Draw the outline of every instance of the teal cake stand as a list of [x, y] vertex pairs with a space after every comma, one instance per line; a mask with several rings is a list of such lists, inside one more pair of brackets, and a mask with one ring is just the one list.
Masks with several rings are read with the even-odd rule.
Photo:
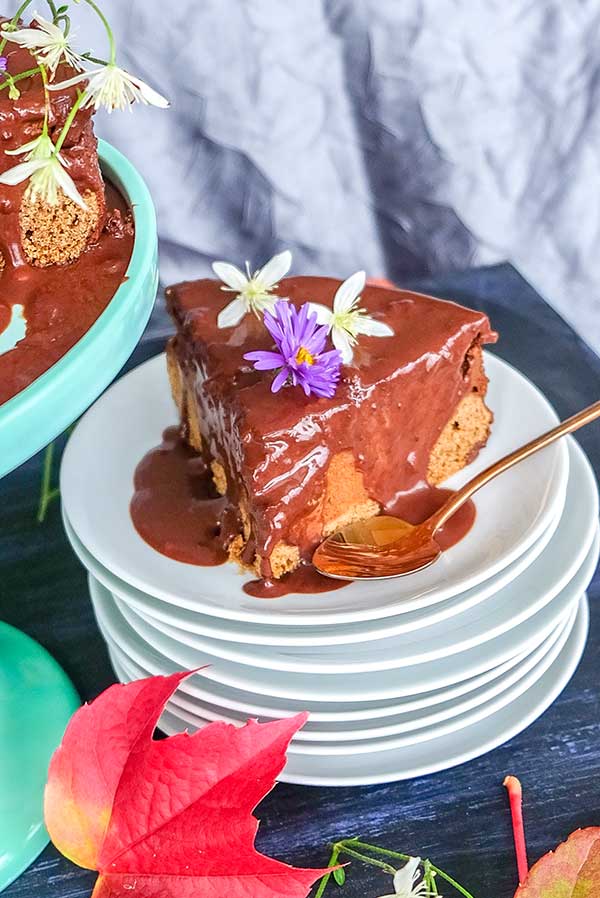
[[43, 819], [43, 793], [49, 762], [53, 752], [59, 744], [68, 721], [80, 703], [75, 689], [62, 669], [42, 647], [23, 633], [4, 623], [0, 625], [0, 891], [20, 875], [46, 846], [48, 838]]
[[104, 176], [118, 188], [128, 201], [133, 211], [136, 231], [132, 256], [125, 280], [103, 313], [80, 341], [46, 372], [13, 398], [0, 406], [0, 478], [30, 458], [59, 435], [89, 407], [112, 381], [136, 347], [150, 317], [156, 296], [158, 281], [156, 217], [151, 197], [143, 179], [127, 159], [112, 146], [100, 140], [99, 155]]
[[[125, 195], [134, 213], [136, 238], [126, 279], [96, 323], [66, 355], [17, 396], [0, 406], [0, 478], [26, 461], [71, 425], [95, 400], [112, 381], [136, 347], [151, 314], [158, 286], [157, 235], [154, 207], [146, 184], [128, 160], [113, 147], [100, 141], [99, 153], [103, 174]], [[60, 742], [68, 720], [80, 703], [72, 683], [56, 661], [32, 639], [6, 624], [0, 622], [0, 891], [17, 878], [47, 845], [48, 837], [43, 820], [43, 793], [50, 757]]]

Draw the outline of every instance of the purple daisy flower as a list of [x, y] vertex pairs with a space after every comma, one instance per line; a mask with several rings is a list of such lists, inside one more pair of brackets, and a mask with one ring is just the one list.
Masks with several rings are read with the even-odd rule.
[[7, 71], [7, 61], [8, 63], [7, 57], [1, 56], [0, 57], [0, 72], [2, 72], [3, 73]]
[[309, 304], [305, 304], [298, 310], [289, 302], [279, 300], [275, 305], [273, 313], [265, 312], [264, 323], [275, 342], [278, 351], [257, 351], [245, 354], [244, 359], [254, 362], [255, 370], [271, 370], [280, 369], [272, 383], [272, 392], [278, 392], [288, 380], [295, 386], [301, 386], [307, 396], [313, 393], [318, 396], [329, 398], [333, 396], [340, 377], [341, 355], [337, 350], [324, 351], [329, 327], [317, 325], [317, 315], [310, 311]]

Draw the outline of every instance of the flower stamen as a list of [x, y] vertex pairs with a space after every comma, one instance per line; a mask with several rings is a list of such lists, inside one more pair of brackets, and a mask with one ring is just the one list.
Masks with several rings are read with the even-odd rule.
[[315, 364], [315, 358], [305, 347], [301, 346], [298, 350], [296, 357], [296, 361], [299, 365], [304, 363], [311, 366]]

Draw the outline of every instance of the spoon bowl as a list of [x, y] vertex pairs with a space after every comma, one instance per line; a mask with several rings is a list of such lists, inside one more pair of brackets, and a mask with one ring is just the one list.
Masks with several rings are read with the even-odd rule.
[[319, 571], [334, 579], [386, 579], [409, 574], [429, 566], [440, 557], [442, 550], [431, 534], [422, 525], [413, 525], [397, 517], [383, 515], [349, 525], [326, 540], [319, 546], [313, 557], [313, 563]]

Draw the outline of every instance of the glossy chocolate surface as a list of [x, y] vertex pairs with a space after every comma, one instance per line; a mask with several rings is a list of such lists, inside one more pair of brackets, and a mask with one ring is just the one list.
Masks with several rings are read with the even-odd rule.
[[[475, 345], [496, 341], [486, 316], [451, 303], [406, 291], [369, 286], [364, 290], [361, 304], [370, 314], [392, 326], [396, 336], [389, 338], [360, 337], [352, 365], [342, 368], [342, 378], [333, 399], [306, 397], [299, 388], [285, 387], [278, 395], [271, 392], [272, 373], [254, 371], [242, 355], [251, 350], [272, 348], [271, 339], [262, 322], [249, 314], [234, 328], [219, 330], [216, 316], [230, 298], [217, 281], [203, 280], [176, 285], [167, 292], [169, 306], [179, 328], [174, 347], [182, 368], [194, 379], [202, 433], [208, 456], [224, 465], [231, 502], [246, 505], [252, 526], [253, 547], [263, 560], [262, 576], [269, 577], [268, 556], [279, 541], [300, 546], [306, 559], [321, 537], [318, 515], [311, 515], [324, 492], [329, 461], [337, 453], [350, 449], [369, 496], [389, 510], [397, 508], [403, 496], [425, 485], [430, 452], [459, 401], [474, 387], [468, 352]], [[339, 281], [330, 278], [298, 277], [283, 280], [278, 292], [298, 305], [310, 300], [331, 306]]]

